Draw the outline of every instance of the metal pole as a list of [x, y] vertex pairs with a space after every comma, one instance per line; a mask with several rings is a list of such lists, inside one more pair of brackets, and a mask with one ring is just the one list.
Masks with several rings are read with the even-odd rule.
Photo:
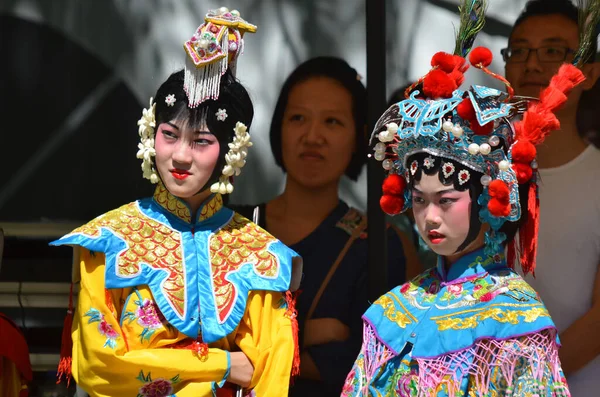
[[[386, 91], [385, 87], [386, 73], [386, 27], [385, 0], [366, 0], [366, 22], [367, 82], [367, 103], [368, 133], [370, 133], [379, 117], [384, 112], [386, 105]], [[368, 161], [368, 187], [367, 204], [368, 226], [368, 262], [369, 298], [372, 302], [388, 290], [387, 285], [388, 274], [387, 247], [387, 240], [385, 230], [385, 216], [379, 205], [381, 193], [381, 187], [384, 177], [384, 172], [380, 162], [371, 157]]]

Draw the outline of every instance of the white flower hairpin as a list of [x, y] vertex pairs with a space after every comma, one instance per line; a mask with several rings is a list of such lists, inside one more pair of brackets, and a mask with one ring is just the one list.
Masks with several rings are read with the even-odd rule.
[[153, 98], [150, 98], [149, 107], [148, 109], [143, 109], [143, 114], [138, 123], [139, 128], [138, 132], [140, 137], [140, 143], [138, 143], [138, 151], [136, 157], [143, 160], [141, 166], [143, 173], [143, 177], [150, 180], [154, 184], [159, 182], [158, 174], [154, 168], [152, 159], [156, 154], [154, 147], [155, 127], [156, 127], [155, 116], [155, 102], [153, 105]]
[[227, 109], [218, 109], [218, 110], [215, 114], [218, 121], [225, 121], [228, 116], [226, 110]]
[[166, 105], [171, 107], [175, 105], [176, 99], [174, 94], [169, 94], [171, 95], [166, 96], [165, 101]]
[[228, 144], [230, 151], [225, 155], [226, 164], [223, 168], [219, 181], [213, 184], [210, 189], [212, 193], [217, 193], [224, 194], [233, 192], [234, 188], [230, 181], [230, 177], [237, 176], [241, 173], [241, 169], [245, 164], [248, 151], [248, 148], [252, 146], [252, 142], [250, 140], [250, 135], [247, 131], [247, 127], [242, 122], [237, 122], [235, 128], [234, 127], [235, 135], [233, 141]]

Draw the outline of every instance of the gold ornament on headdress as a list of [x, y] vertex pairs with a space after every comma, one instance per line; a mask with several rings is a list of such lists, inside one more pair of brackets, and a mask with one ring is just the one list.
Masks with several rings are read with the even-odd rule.
[[205, 18], [205, 23], [200, 26], [189, 40], [184, 43], [184, 48], [188, 56], [186, 60], [184, 84], [184, 89], [188, 97], [189, 107], [196, 107], [205, 100], [218, 98], [221, 77], [228, 68], [234, 73], [237, 58], [243, 51], [243, 35], [247, 32], [255, 33], [257, 27], [245, 21], [236, 10], [229, 11], [226, 7], [222, 7], [217, 10], [209, 12]]

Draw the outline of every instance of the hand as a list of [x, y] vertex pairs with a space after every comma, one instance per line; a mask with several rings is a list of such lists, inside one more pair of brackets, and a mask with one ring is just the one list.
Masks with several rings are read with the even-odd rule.
[[350, 328], [344, 324], [339, 320], [335, 318], [319, 318], [308, 320], [306, 323], [304, 335], [304, 346], [306, 347], [334, 342], [346, 341], [350, 336]]
[[245, 388], [249, 387], [253, 376], [254, 369], [252, 364], [245, 354], [242, 352], [231, 352], [230, 354], [231, 366], [229, 375], [227, 379], [230, 382], [241, 386]]

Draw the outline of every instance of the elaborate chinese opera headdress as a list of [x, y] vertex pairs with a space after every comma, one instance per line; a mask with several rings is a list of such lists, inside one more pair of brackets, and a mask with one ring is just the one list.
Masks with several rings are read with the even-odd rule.
[[[405, 91], [406, 99], [391, 106], [376, 123], [371, 139], [379, 142], [374, 145], [375, 158], [383, 162], [387, 175], [382, 188], [381, 207], [387, 214], [399, 214], [412, 206], [409, 185], [423, 172], [430, 174], [438, 173], [443, 184], [452, 184], [458, 190], [466, 190], [472, 184], [480, 184], [479, 197], [475, 197], [480, 207], [478, 215], [480, 221], [489, 224], [490, 228], [486, 235], [486, 251], [490, 254], [500, 252], [506, 242], [506, 234], [500, 231], [503, 224], [524, 218], [516, 238], [508, 246], [508, 260], [511, 265], [519, 259], [524, 273], [534, 272], [539, 212], [536, 146], [543, 142], [550, 132], [561, 127], [554, 112], [565, 103], [570, 90], [586, 78], [575, 65], [563, 64], [537, 102], [515, 97], [510, 84], [487, 68], [492, 63], [492, 53], [486, 48], [480, 47], [470, 51], [476, 35], [483, 28], [486, 0], [464, 0], [460, 9], [461, 21], [453, 54], [439, 52], [434, 55], [431, 62], [432, 70]], [[466, 60], [467, 56], [471, 65], [500, 80], [506, 85], [507, 91], [476, 85], [464, 90], [459, 89], [469, 65]], [[586, 53], [589, 43], [583, 40], [577, 55]], [[527, 208], [521, 208], [520, 192], [527, 195]], [[587, 7], [588, 18], [598, 20], [598, 11], [594, 13]], [[582, 65], [581, 57], [576, 57], [575, 64]]]

